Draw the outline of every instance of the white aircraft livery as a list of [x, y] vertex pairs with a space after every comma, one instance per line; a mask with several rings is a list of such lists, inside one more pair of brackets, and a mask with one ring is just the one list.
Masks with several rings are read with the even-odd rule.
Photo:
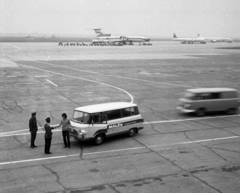
[[143, 42], [147, 42], [149, 45], [150, 38], [148, 38], [141, 36], [111, 36], [111, 34], [104, 34], [101, 30], [101, 28], [95, 28], [97, 29], [93, 29], [97, 35], [98, 36], [94, 39], [92, 41], [93, 44], [102, 44], [100, 43], [107, 44], [115, 44], [117, 43], [119, 45], [133, 45], [134, 42], [138, 42], [139, 44]]
[[233, 39], [232, 38], [220, 37], [205, 37], [203, 38], [207, 40], [207, 41], [212, 43], [221, 42], [233, 43]]
[[183, 44], [192, 44], [196, 43], [205, 44], [207, 43], [207, 40], [202, 37], [201, 38], [198, 34], [198, 37], [192, 38], [178, 38], [176, 34], [174, 32], [173, 37], [173, 41], [178, 41], [182, 43]]

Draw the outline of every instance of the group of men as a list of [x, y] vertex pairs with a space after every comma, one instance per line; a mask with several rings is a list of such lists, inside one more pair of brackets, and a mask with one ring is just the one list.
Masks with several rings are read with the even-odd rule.
[[[44, 134], [45, 142], [45, 148], [44, 150], [45, 154], [52, 154], [50, 151], [52, 136], [52, 130], [61, 126], [62, 126], [62, 133], [64, 144], [65, 145], [64, 148], [66, 148], [66, 147], [70, 148], [70, 140], [69, 131], [68, 129], [70, 125], [70, 121], [67, 118], [67, 114], [65, 113], [63, 113], [61, 122], [59, 125], [55, 127], [51, 127], [50, 123], [51, 121], [50, 117], [48, 117], [45, 119], [46, 123], [44, 124], [45, 136]], [[31, 117], [29, 121], [29, 128], [31, 135], [31, 142], [30, 147], [33, 148], [38, 147], [35, 145], [35, 141], [37, 134], [38, 128], [36, 116], [36, 112], [33, 112]]]

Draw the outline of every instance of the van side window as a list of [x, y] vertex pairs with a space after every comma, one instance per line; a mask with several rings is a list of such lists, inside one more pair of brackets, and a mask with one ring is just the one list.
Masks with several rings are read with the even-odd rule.
[[130, 108], [122, 109], [122, 115], [123, 117], [127, 117], [130, 116], [135, 115], [135, 112], [134, 107], [132, 107]]
[[101, 113], [102, 114], [93, 114], [91, 117], [91, 123], [98, 124], [106, 124], [107, 122], [107, 116], [105, 114]]
[[221, 93], [199, 93], [201, 94], [197, 94], [195, 98], [197, 99], [195, 100], [203, 100], [216, 99], [220, 99], [221, 97]]
[[108, 111], [107, 114], [108, 120], [118, 119], [121, 118], [121, 111], [119, 110], [111, 110], [113, 111]]
[[139, 113], [138, 107], [136, 105], [134, 108], [135, 115], [138, 115]]
[[212, 93], [211, 95], [211, 99], [220, 99], [221, 96], [220, 93]]
[[238, 98], [237, 93], [235, 92], [223, 92], [222, 94], [222, 98]]

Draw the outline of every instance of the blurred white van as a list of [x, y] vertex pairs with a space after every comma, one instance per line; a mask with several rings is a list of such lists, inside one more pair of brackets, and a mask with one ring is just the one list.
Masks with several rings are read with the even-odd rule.
[[71, 124], [69, 131], [70, 136], [78, 140], [94, 140], [95, 144], [98, 145], [102, 144], [106, 137], [107, 137], [124, 133], [128, 133], [129, 136], [134, 136], [141, 129], [143, 129], [143, 119], [140, 113], [136, 104], [124, 102], [116, 102], [112, 103], [108, 103], [79, 107], [74, 110], [72, 119], [70, 120]]
[[190, 89], [186, 90], [184, 95], [183, 97], [179, 99], [179, 102], [177, 108], [178, 109], [182, 112], [187, 113], [195, 113], [199, 116], [203, 116], [204, 115], [208, 112], [217, 111], [225, 111], [229, 114], [234, 114], [238, 112], [238, 109], [240, 105], [239, 93], [236, 89], [228, 88], [198, 88], [194, 89]]

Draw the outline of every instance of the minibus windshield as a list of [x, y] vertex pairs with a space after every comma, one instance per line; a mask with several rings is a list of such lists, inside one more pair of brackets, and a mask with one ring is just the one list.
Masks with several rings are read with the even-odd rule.
[[90, 114], [84, 112], [78, 111], [75, 110], [73, 114], [72, 122], [73, 121], [80, 123], [86, 124], [89, 123]]
[[195, 96], [195, 94], [190, 92], [185, 92], [184, 94], [184, 98], [193, 100]]

